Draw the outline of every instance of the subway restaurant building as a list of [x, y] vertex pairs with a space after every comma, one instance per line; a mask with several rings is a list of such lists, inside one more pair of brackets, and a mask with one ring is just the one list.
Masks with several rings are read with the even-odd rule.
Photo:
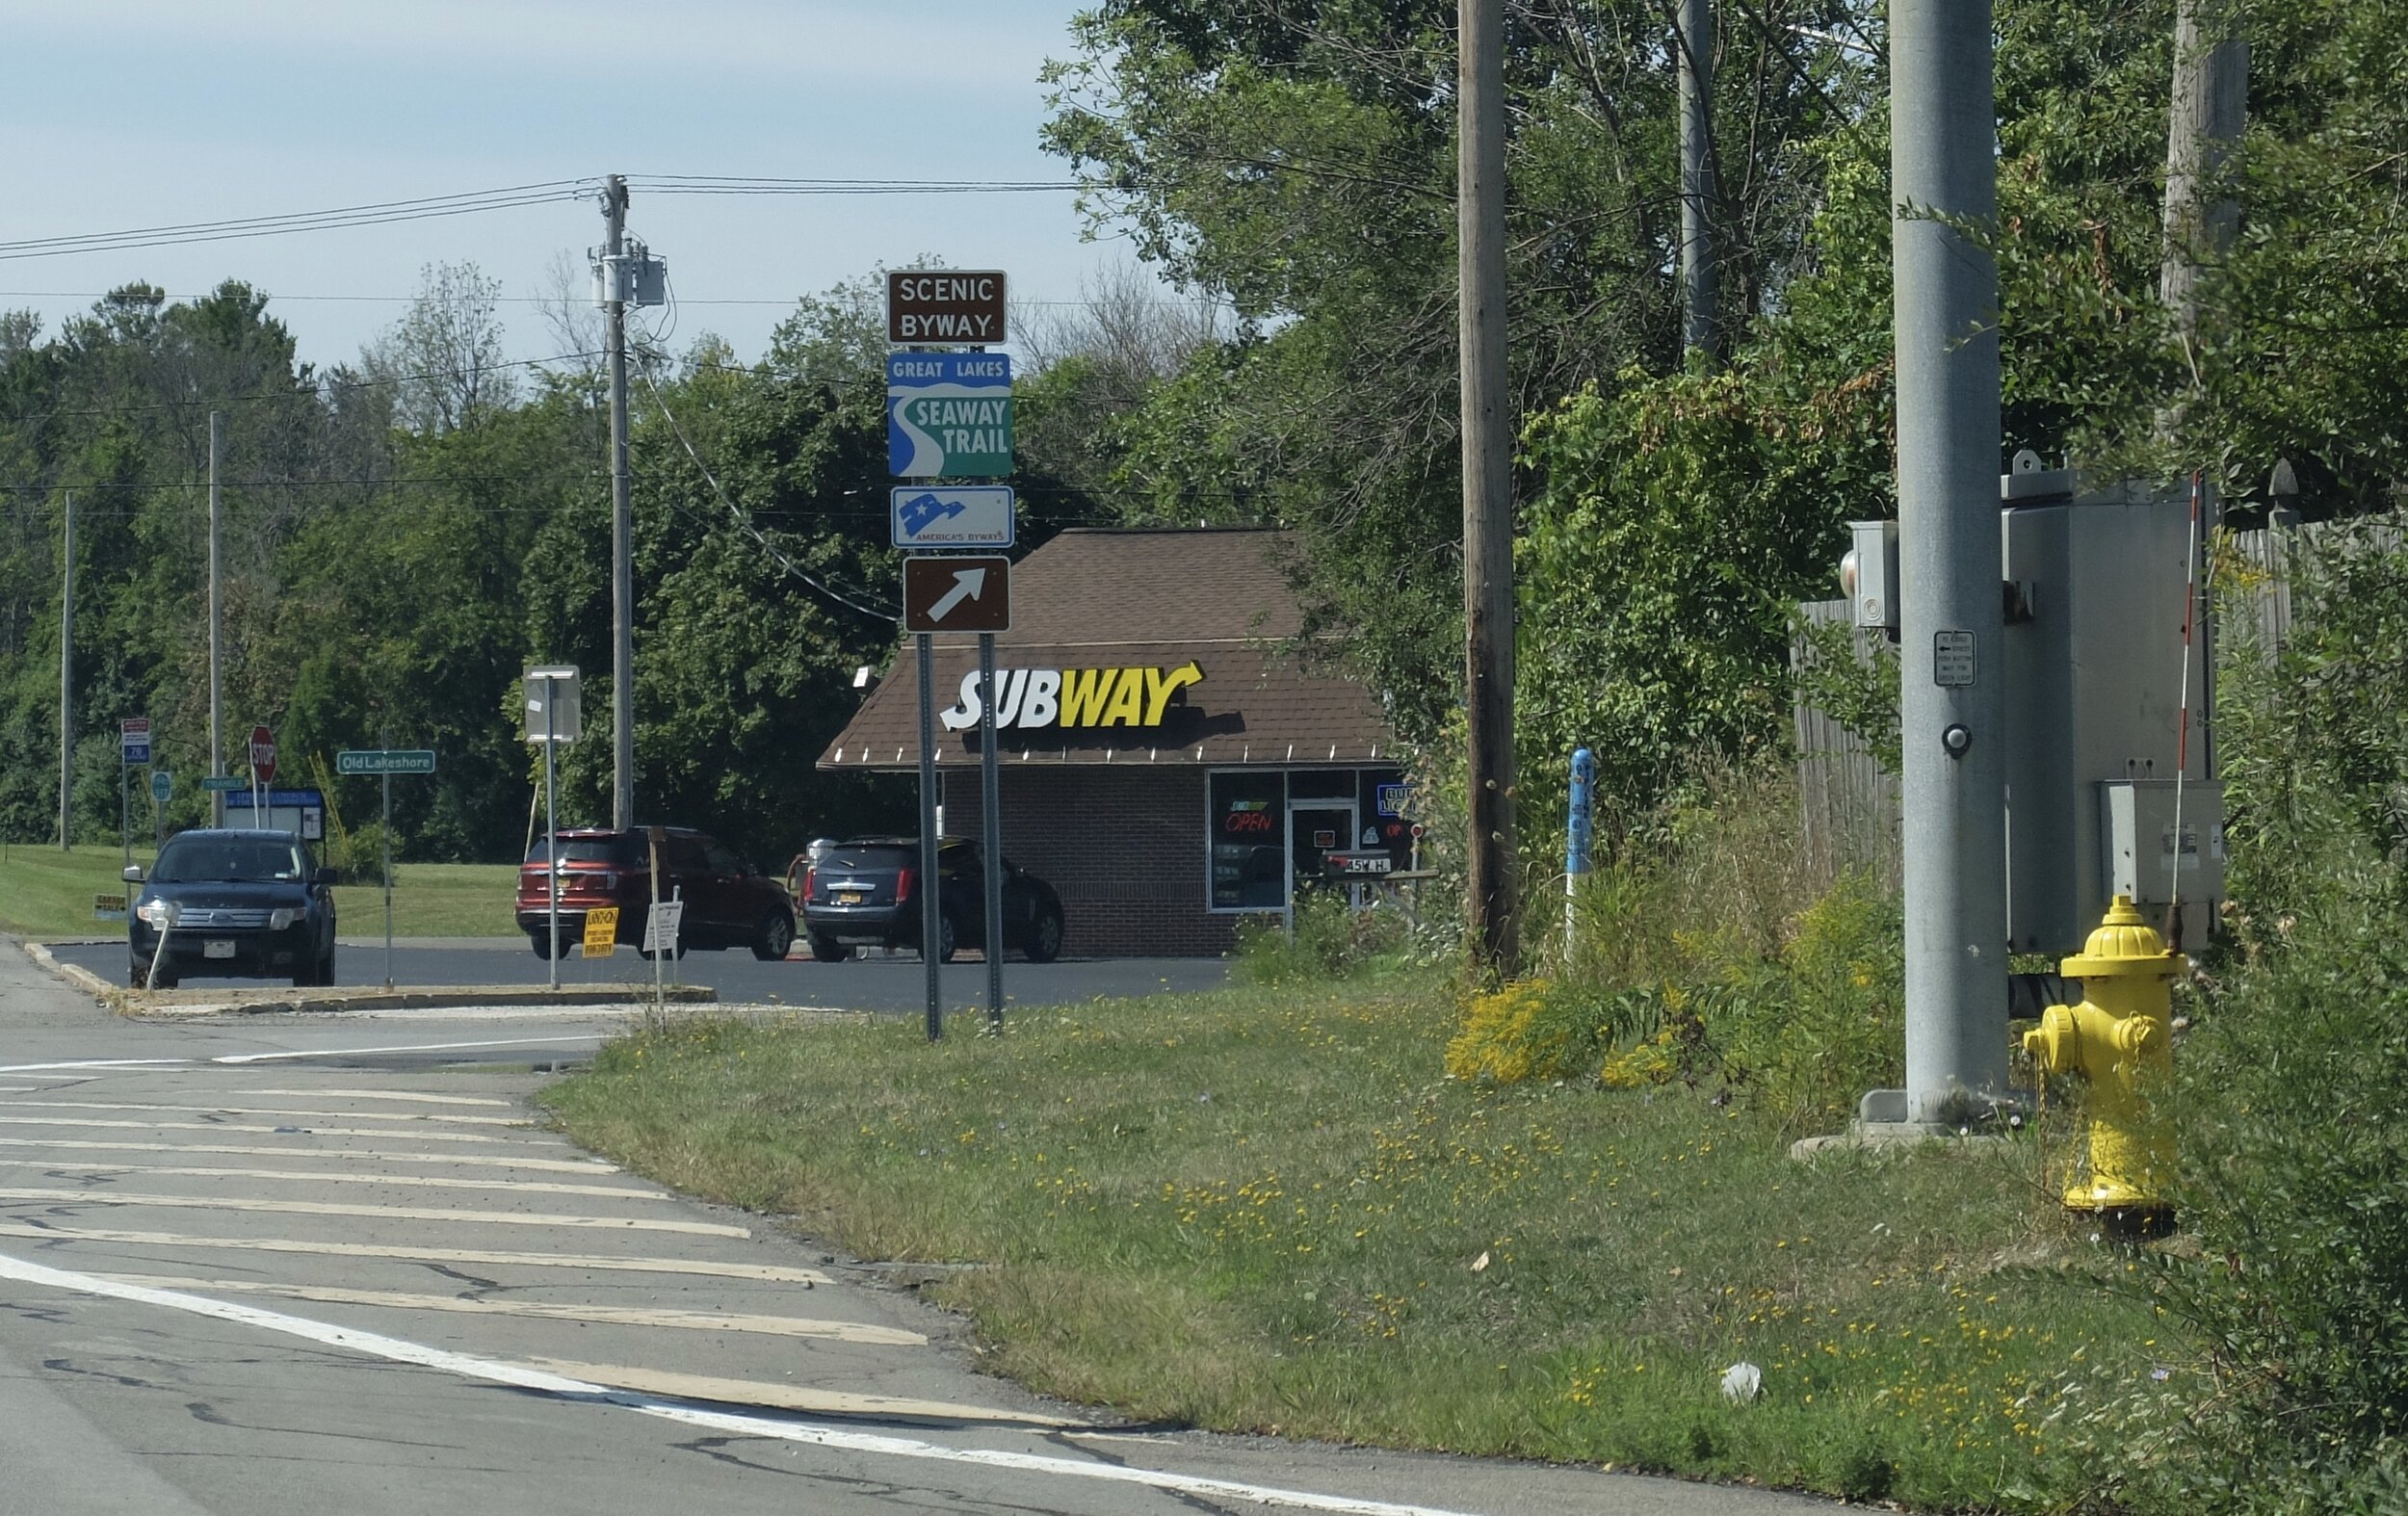
[[[1005, 857], [1051, 882], [1062, 897], [1069, 954], [1182, 955], [1227, 952], [1240, 923], [1285, 911], [1298, 884], [1321, 880], [1327, 853], [1388, 851], [1400, 871], [1411, 857], [1408, 806], [1395, 741], [1371, 690], [1292, 648], [1302, 619], [1280, 564], [1291, 540], [1269, 529], [1072, 530], [1014, 564], [1012, 631], [997, 637], [1001, 833]], [[982, 832], [976, 638], [935, 638], [936, 751], [945, 835], [977, 839]], [[917, 772], [917, 667], [907, 638], [892, 671], [818, 761], [822, 770]]]

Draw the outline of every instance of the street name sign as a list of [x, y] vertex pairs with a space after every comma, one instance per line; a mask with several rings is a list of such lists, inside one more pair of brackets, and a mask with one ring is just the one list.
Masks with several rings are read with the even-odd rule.
[[1002, 557], [908, 557], [903, 563], [903, 629], [910, 633], [959, 632], [999, 632], [1010, 629], [1009, 560]]
[[243, 792], [251, 788], [250, 781], [245, 777], [237, 775], [213, 775], [204, 777], [201, 781], [201, 788], [207, 792]]
[[433, 774], [436, 771], [436, 754], [432, 750], [344, 750], [337, 753], [336, 772], [342, 775], [413, 774]]
[[1003, 353], [897, 353], [887, 358], [889, 473], [899, 478], [925, 479], [1005, 476], [1013, 472], [1011, 367], [1009, 357]]
[[1001, 271], [899, 270], [887, 274], [888, 339], [896, 345], [995, 345], [1007, 340], [1006, 274]]
[[147, 718], [133, 718], [121, 720], [121, 764], [128, 766], [147, 765], [151, 760], [151, 723]]
[[1015, 541], [1016, 518], [1014, 490], [1007, 485], [902, 485], [891, 490], [892, 546], [909, 549], [952, 549], [975, 547], [1010, 547]]

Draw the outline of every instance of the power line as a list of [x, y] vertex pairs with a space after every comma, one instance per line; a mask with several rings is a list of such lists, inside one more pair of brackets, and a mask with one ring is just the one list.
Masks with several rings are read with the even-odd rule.
[[812, 576], [757, 528], [744, 510], [732, 501], [687, 436], [654, 382], [647, 367], [638, 370], [645, 385], [684, 450], [741, 529], [789, 573], [828, 597], [857, 613], [880, 620], [900, 620], [900, 610], [868, 606]]

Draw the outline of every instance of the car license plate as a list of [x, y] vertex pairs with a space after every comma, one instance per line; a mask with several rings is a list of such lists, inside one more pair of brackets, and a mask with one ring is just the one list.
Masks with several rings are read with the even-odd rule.
[[857, 892], [838, 892], [835, 897], [837, 903], [844, 905], [859, 905], [865, 898], [864, 893]]
[[230, 959], [234, 957], [236, 945], [234, 941], [229, 939], [205, 939], [203, 946], [203, 957], [209, 959]]

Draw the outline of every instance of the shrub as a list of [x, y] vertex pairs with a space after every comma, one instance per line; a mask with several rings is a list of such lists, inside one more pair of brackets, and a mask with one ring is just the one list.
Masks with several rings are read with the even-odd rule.
[[1236, 976], [1243, 982], [1268, 985], [1324, 982], [1418, 960], [1417, 946], [1406, 912], [1393, 902], [1376, 898], [1363, 909], [1353, 909], [1343, 891], [1309, 889], [1300, 892], [1291, 920], [1266, 916], [1243, 923], [1238, 929]]

